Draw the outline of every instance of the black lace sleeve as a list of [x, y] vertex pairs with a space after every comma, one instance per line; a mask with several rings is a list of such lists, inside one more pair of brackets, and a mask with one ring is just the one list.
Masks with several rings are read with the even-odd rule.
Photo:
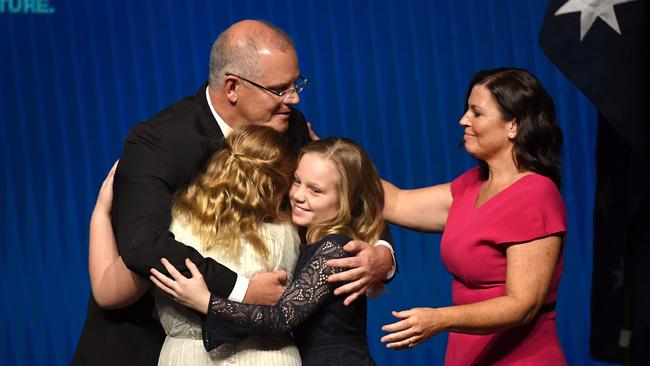
[[234, 302], [212, 295], [210, 301], [208, 312], [203, 327], [203, 339], [205, 348], [209, 351], [224, 343], [234, 342], [240, 340], [253, 333], [262, 333], [277, 337], [284, 335], [317, 311], [323, 303], [332, 297], [335, 286], [327, 283], [327, 277], [332, 274], [342, 272], [342, 268], [329, 267], [325, 264], [327, 260], [349, 256], [341, 247], [350, 239], [341, 235], [332, 235], [324, 238], [322, 244], [318, 247], [308, 263], [303, 266], [301, 271], [295, 274], [293, 280], [280, 299], [274, 306], [251, 305]]

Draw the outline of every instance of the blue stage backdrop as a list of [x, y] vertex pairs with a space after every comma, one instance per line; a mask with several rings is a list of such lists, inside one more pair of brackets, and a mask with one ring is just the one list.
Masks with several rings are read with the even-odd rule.
[[[418, 187], [449, 181], [476, 163], [458, 146], [463, 132], [458, 124], [463, 109], [466, 86], [476, 70], [505, 66], [524, 67], [538, 76], [554, 98], [566, 141], [563, 156], [563, 194], [568, 208], [570, 228], [565, 253], [565, 269], [558, 300], [559, 335], [571, 365], [595, 365], [588, 355], [589, 310], [592, 246], [592, 210], [594, 194], [594, 157], [596, 110], [543, 55], [537, 41], [547, 1], [415, 1], [326, 1], [197, 1], [142, 1], [0, 0], [0, 65], [1, 235], [0, 270], [1, 297], [0, 365], [47, 364], [66, 365], [71, 359], [85, 316], [90, 287], [87, 271], [87, 228], [96, 193], [108, 169], [119, 155], [128, 129], [179, 98], [193, 93], [207, 77], [209, 51], [215, 37], [232, 22], [245, 18], [265, 19], [286, 30], [295, 39], [302, 73], [311, 79], [299, 106], [321, 136], [348, 136], [360, 142], [372, 155], [382, 176], [402, 187]], [[382, 325], [393, 321], [389, 311], [417, 307], [436, 307], [450, 304], [450, 278], [439, 259], [439, 236], [394, 229], [394, 242], [401, 271], [380, 298], [370, 301], [368, 329], [372, 353], [380, 365], [442, 365], [447, 336], [443, 333], [414, 349], [401, 352], [388, 350], [379, 343]]]

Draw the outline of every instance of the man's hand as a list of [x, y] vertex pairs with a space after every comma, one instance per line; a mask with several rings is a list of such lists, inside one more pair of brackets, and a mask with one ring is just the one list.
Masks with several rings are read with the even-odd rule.
[[279, 270], [272, 272], [268, 272], [255, 274], [250, 280], [246, 294], [243, 300], [243, 303], [261, 305], [274, 305], [279, 299], [286, 289], [287, 275], [285, 271], [281, 270]]
[[382, 287], [384, 281], [393, 267], [393, 257], [390, 249], [382, 245], [375, 246], [371, 246], [367, 243], [359, 240], [354, 240], [347, 243], [343, 248], [346, 252], [355, 253], [355, 257], [327, 260], [327, 266], [349, 268], [348, 270], [328, 277], [328, 282], [348, 282], [334, 290], [334, 295], [349, 294], [344, 301], [344, 305], [348, 305], [361, 296], [367, 294], [372, 294]]

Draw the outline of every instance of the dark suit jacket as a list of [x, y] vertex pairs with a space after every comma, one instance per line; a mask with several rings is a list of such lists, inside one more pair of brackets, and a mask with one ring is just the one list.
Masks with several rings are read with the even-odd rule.
[[[171, 220], [171, 199], [175, 192], [190, 182], [191, 178], [202, 169], [207, 160], [219, 147], [223, 139], [220, 129], [209, 108], [205, 95], [206, 84], [202, 85], [194, 96], [184, 98], [161, 112], [149, 120], [135, 126], [127, 137], [115, 178], [112, 217], [120, 253], [129, 269], [148, 279], [151, 266], [166, 273], [160, 262], [161, 256], [169, 259], [176, 268], [189, 275], [183, 259], [189, 258], [199, 267], [212, 293], [226, 297], [230, 294], [236, 279], [236, 274], [210, 258], [204, 258], [194, 249], [176, 241], [168, 230]], [[164, 333], [158, 321], [152, 318], [154, 299], [148, 293], [134, 304], [119, 310], [102, 310], [90, 295], [87, 317], [72, 363], [76, 365], [155, 365], [164, 339]], [[296, 150], [309, 141], [305, 117], [295, 109], [290, 116], [287, 136]]]

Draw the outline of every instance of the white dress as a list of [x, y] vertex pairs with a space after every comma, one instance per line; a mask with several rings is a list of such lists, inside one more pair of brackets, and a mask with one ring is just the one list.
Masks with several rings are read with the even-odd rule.
[[[156, 307], [160, 321], [167, 335], [159, 357], [158, 365], [232, 365], [297, 366], [301, 365], [300, 355], [293, 341], [289, 338], [278, 340], [259, 335], [253, 335], [238, 343], [225, 344], [209, 352], [205, 350], [202, 340], [201, 319], [199, 314], [173, 301], [156, 289], [155, 293]], [[232, 258], [214, 248], [205, 252], [197, 239], [192, 233], [188, 226], [183, 224], [182, 220], [175, 218], [172, 222], [170, 229], [174, 234], [177, 240], [198, 250], [203, 256], [211, 257], [239, 274], [250, 278], [255, 273], [283, 268], [291, 279], [299, 253], [299, 237], [292, 223], [263, 223], [260, 228], [261, 237], [269, 250], [271, 268], [267, 268], [266, 264], [256, 255], [250, 246], [242, 245], [240, 258]]]

